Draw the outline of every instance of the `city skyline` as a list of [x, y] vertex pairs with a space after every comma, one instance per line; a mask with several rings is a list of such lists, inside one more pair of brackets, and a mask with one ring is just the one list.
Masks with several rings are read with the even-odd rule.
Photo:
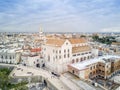
[[41, 26], [43, 27], [43, 31], [48, 32], [120, 32], [120, 7], [119, 5], [120, 1], [116, 0], [83, 0], [57, 0], [11, 0], [1, 0], [0, 3], [0, 32], [35, 32], [39, 31], [39, 27]]

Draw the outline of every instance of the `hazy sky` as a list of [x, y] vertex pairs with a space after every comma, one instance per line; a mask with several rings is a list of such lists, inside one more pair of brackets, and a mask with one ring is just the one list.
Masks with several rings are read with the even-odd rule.
[[120, 32], [120, 0], [0, 0], [0, 32], [34, 32], [39, 31], [39, 27], [42, 26], [44, 31], [47, 32], [114, 32]]

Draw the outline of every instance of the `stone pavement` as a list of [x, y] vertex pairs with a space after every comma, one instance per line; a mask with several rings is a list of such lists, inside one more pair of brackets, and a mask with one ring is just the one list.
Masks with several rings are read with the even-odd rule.
[[[13, 77], [15, 77], [18, 76], [16, 77], [21, 76], [43, 76], [45, 78], [54, 86], [59, 90], [72, 90], [64, 84], [59, 78], [53, 77], [52, 79], [51, 75], [52, 77], [51, 72], [49, 72], [39, 68], [28, 67], [24, 66], [16, 66], [18, 67], [13, 70], [15, 71], [11, 73], [12, 78]], [[34, 73], [32, 75], [29, 73], [28, 72]], [[78, 90], [80, 89], [75, 89]], [[19, 68], [21, 69], [18, 69]], [[13, 75], [14, 73], [14, 76]]]
[[104, 90], [98, 87], [95, 87], [89, 84], [88, 83], [81, 80], [77, 77], [76, 76], [71, 74], [72, 73], [67, 72], [66, 74], [65, 72], [63, 76], [70, 80], [71, 81], [75, 84], [80, 88], [82, 89], [80, 90]]
[[114, 76], [110, 79], [117, 83], [120, 84], [120, 74], [118, 74]]
[[60, 79], [62, 82], [72, 90], [84, 90], [79, 87], [74, 83], [70, 81], [70, 80], [63, 76], [61, 76]]

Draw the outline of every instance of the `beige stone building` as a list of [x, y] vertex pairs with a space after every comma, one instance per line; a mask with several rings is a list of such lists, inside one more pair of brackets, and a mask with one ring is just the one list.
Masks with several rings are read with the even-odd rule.
[[105, 79], [110, 77], [114, 75], [116, 73], [120, 71], [120, 56], [116, 56], [108, 55], [106, 56], [104, 56], [97, 58], [92, 59], [85, 61], [73, 64], [68, 65], [68, 68], [69, 72], [70, 72], [82, 79], [88, 80], [87, 79], [96, 77]]

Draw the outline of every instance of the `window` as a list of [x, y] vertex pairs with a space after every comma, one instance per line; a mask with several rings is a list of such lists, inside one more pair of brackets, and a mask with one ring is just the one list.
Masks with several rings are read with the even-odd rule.
[[35, 60], [34, 63], [35, 65]]
[[81, 54], [84, 55], [84, 53]]
[[104, 71], [101, 72], [104, 73]]
[[98, 65], [96, 65], [96, 68], [98, 68]]
[[68, 43], [65, 44], [68, 45]]
[[69, 59], [69, 55], [68, 53], [68, 57]]
[[84, 57], [84, 60], [86, 60], [86, 57]]
[[53, 52], [54, 54], [54, 49]]
[[59, 56], [59, 59], [61, 59], [61, 56]]
[[59, 54], [61, 54], [61, 50], [59, 50]]
[[92, 72], [90, 72], [90, 75], [92, 75]]
[[88, 58], [89, 60], [89, 55]]
[[68, 51], [69, 53], [69, 48]]
[[92, 67], [90, 67], [90, 70], [92, 70]]
[[37, 59], [37, 62], [39, 62], [39, 59]]
[[75, 56], [76, 56], [76, 54], [72, 55]]
[[64, 58], [66, 58], [66, 54], [64, 54]]
[[3, 59], [3, 56], [0, 57]]
[[64, 53], [66, 53], [66, 50], [64, 50]]
[[76, 59], [76, 62], [78, 62], [78, 59]]
[[96, 70], [96, 73], [98, 73], [98, 70]]
[[10, 55], [10, 59], [13, 59], [11, 57]]
[[53, 58], [53, 62], [55, 60], [54, 56]]
[[48, 56], [48, 61], [50, 61], [50, 56]]
[[89, 53], [91, 53], [90, 51]]
[[74, 63], [74, 59], [73, 58], [72, 63]]
[[56, 54], [56, 58], [57, 60], [57, 56]]
[[47, 48], [44, 48], [44, 52], [46, 49]]
[[81, 61], [83, 61], [83, 58], [81, 58]]
[[109, 68], [108, 64], [107, 67], [108, 68]]
[[6, 58], [7, 60], [7, 55]]
[[78, 57], [80, 54], [77, 54]]
[[57, 49], [56, 52], [57, 53], [58, 53]]

